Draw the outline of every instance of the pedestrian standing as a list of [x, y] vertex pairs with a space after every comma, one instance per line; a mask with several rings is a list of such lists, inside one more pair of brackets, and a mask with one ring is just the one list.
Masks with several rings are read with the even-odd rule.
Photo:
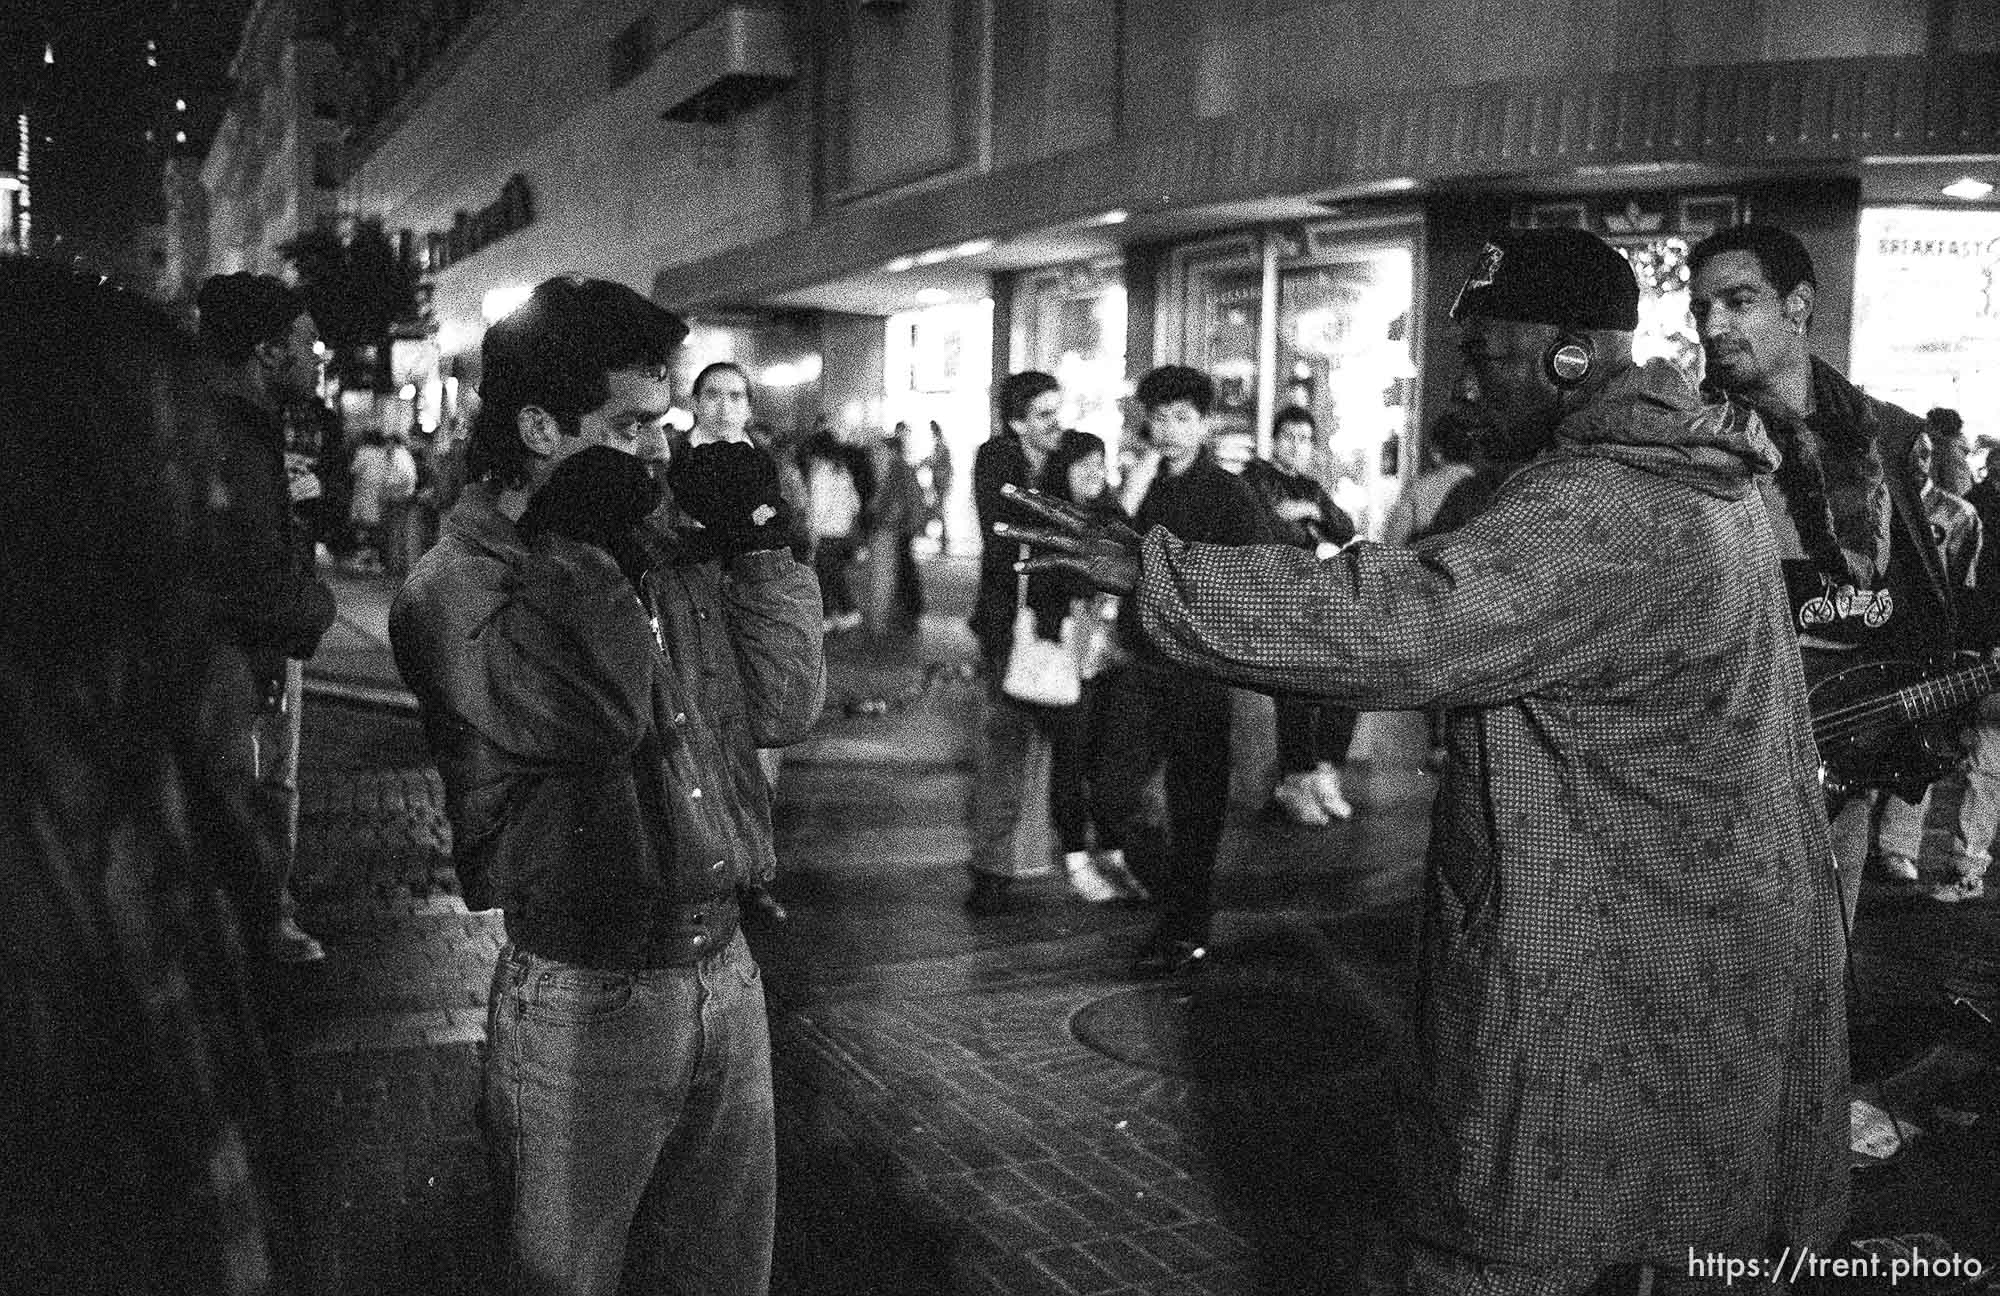
[[936, 523], [938, 551], [941, 555], [950, 551], [949, 519], [950, 501], [953, 484], [953, 458], [939, 422], [933, 419], [929, 421], [931, 449], [927, 458], [928, 472], [928, 486], [931, 514]]
[[[1954, 586], [1927, 516], [1911, 450], [1924, 425], [1914, 414], [1868, 396], [1810, 351], [1808, 340], [1818, 288], [1812, 259], [1799, 237], [1775, 225], [1747, 224], [1719, 230], [1689, 251], [1691, 307], [1707, 359], [1705, 383], [1757, 413], [1773, 435], [1783, 459], [1776, 473], [1759, 484], [1779, 540], [1788, 600], [1808, 685], [1815, 685], [1859, 661], [1895, 659], [1944, 664], [1958, 648], [1989, 649], [2000, 636], [2000, 591]], [[1833, 839], [1840, 866], [1845, 919], [1852, 924], [1869, 851], [1877, 782], [1863, 771], [1858, 794], [1846, 798], [1833, 819]]]
[[1409, 1292], [1581, 1296], [1611, 1267], [1645, 1265], [1652, 1291], [1723, 1290], [1689, 1272], [1688, 1255], [1823, 1254], [1845, 1224], [1848, 1088], [1839, 905], [1802, 681], [1778, 577], [1778, 545], [1756, 484], [1778, 457], [1754, 416], [1704, 402], [1669, 363], [1632, 360], [1639, 288], [1622, 256], [1582, 230], [1498, 232], [1486, 244], [1457, 300], [1462, 410], [1501, 458], [1533, 458], [1476, 519], [1410, 549], [1362, 542], [1328, 563], [1293, 547], [1192, 544], [1160, 525], [1141, 536], [1094, 527], [1044, 505], [1050, 524], [1014, 537], [1047, 549], [1028, 566], [1077, 570], [1133, 600], [1147, 640], [1182, 668], [1251, 687], [1312, 692], [1365, 708], [1448, 703], [1450, 756], [1433, 821], [1423, 892], [1414, 1033], [1398, 1106]]
[[[1145, 901], [1151, 896], [1126, 865], [1119, 824], [1094, 817], [1091, 790], [1099, 780], [1099, 763], [1104, 757], [1097, 676], [1123, 663], [1112, 628], [1118, 600], [1098, 593], [1080, 578], [1068, 573], [1046, 573], [1031, 580], [1030, 602], [1037, 607], [1034, 630], [1041, 638], [1065, 644], [1077, 656], [1080, 698], [1074, 706], [1042, 709], [1050, 747], [1048, 804], [1071, 893], [1089, 903]], [[1095, 434], [1066, 429], [1037, 477], [1037, 490], [1077, 506], [1095, 518], [1130, 521], [1108, 484], [1106, 446]], [[1036, 585], [1057, 587], [1062, 601], [1053, 611], [1034, 589]]]
[[[1043, 800], [1028, 793], [1030, 761], [1036, 742], [1048, 743], [1054, 718], [1047, 709], [1010, 697], [1002, 686], [1012, 654], [1012, 637], [1022, 589], [1013, 565], [1021, 555], [1016, 543], [993, 538], [993, 524], [1007, 517], [1020, 518], [1002, 496], [1004, 486], [1032, 486], [1062, 437], [1060, 384], [1048, 373], [1031, 370], [1007, 375], [997, 390], [997, 431], [979, 447], [973, 466], [973, 489], [982, 537], [981, 566], [970, 626], [981, 655], [985, 684], [969, 809], [971, 836], [971, 887], [965, 904], [977, 916], [992, 916], [1015, 904], [1014, 885], [1021, 872], [1016, 862], [1015, 837], [1024, 809], [1038, 813]], [[1067, 599], [1056, 581], [1027, 585], [1028, 602], [1040, 622], [1059, 618]]]
[[770, 795], [755, 750], [800, 739], [825, 698], [819, 603], [811, 573], [792, 557], [770, 461], [747, 444], [692, 447], [674, 470], [672, 510], [660, 508], [674, 391], [668, 361], [688, 330], [680, 319], [618, 283], [564, 276], [541, 283], [523, 306], [489, 329], [482, 346], [482, 404], [468, 453], [468, 484], [436, 545], [418, 564], [391, 607], [390, 640], [445, 781], [457, 872], [469, 906], [504, 910], [507, 939], [492, 982], [481, 1110], [506, 1224], [508, 1290], [609, 1296], [621, 1290], [762, 1294], [769, 1285], [776, 1191], [769, 1046], [762, 979], [740, 931], [742, 895], [773, 875]]
[[810, 504], [809, 530], [812, 539], [814, 568], [825, 600], [827, 632], [844, 632], [858, 627], [863, 619], [852, 590], [852, 568], [865, 551], [866, 531], [864, 523], [874, 483], [866, 454], [840, 440], [829, 424], [814, 432], [802, 449], [802, 468]]
[[[1932, 788], [1927, 786], [1919, 797], [1910, 798], [1895, 790], [1884, 791], [1875, 810], [1873, 855], [1884, 878], [1914, 885], [1918, 893], [1950, 900], [1975, 897], [1983, 892], [1983, 864], [1965, 852], [1955, 852], [1942, 876], [1925, 867], [1924, 830], [1933, 803]], [[1921, 496], [1932, 538], [1939, 545], [1949, 587], [1969, 587], [1982, 545], [1982, 524], [1974, 507], [1959, 496], [1943, 488], [1939, 481], [1940, 458], [1933, 444], [1947, 441], [1943, 433], [1927, 430], [1917, 434], [1911, 446], [1911, 471], [1921, 485]], [[1943, 777], [1949, 781], [1961, 772], [1956, 766]]]
[[313, 652], [336, 615], [331, 590], [315, 578], [306, 550], [295, 538], [294, 493], [309, 489], [302, 477], [287, 476], [282, 409], [289, 402], [315, 400], [320, 369], [317, 326], [298, 294], [273, 277], [238, 273], [209, 278], [198, 295], [200, 337], [218, 367], [208, 390], [217, 427], [221, 509], [216, 520], [214, 631], [205, 700], [216, 745], [209, 755], [216, 778], [248, 787], [259, 812], [260, 860], [255, 877], [237, 878], [233, 890], [253, 948], [283, 962], [310, 962], [325, 957], [320, 943], [298, 925], [291, 881], [297, 828], [297, 757], [302, 715], [301, 665]]
[[898, 432], [878, 440], [871, 457], [875, 489], [869, 506], [867, 524], [871, 562], [872, 606], [884, 615], [884, 629], [910, 636], [919, 631], [925, 606], [921, 574], [914, 552], [914, 543], [925, 527], [928, 510], [921, 485], [907, 457], [907, 442]]
[[[1215, 864], [1227, 808], [1231, 770], [1231, 697], [1226, 686], [1153, 652], [1129, 603], [1121, 612], [1120, 636], [1130, 658], [1100, 679], [1099, 755], [1092, 797], [1096, 819], [1114, 825], [1123, 849], [1106, 857], [1106, 865], [1128, 868], [1160, 903], [1159, 921], [1136, 954], [1131, 971], [1142, 978], [1193, 969], [1207, 951]], [[1148, 484], [1133, 514], [1140, 530], [1161, 527], [1181, 536], [1219, 545], [1249, 544], [1268, 538], [1256, 501], [1242, 481], [1217, 465], [1208, 447], [1215, 389], [1209, 376], [1186, 365], [1165, 365], [1146, 372], [1134, 392], [1144, 416], [1148, 460], [1133, 474]], [[1164, 773], [1167, 824], [1158, 822], [1146, 793], [1154, 777]]]
[[[1310, 412], [1302, 406], [1290, 406], [1274, 418], [1271, 460], [1252, 459], [1242, 477], [1264, 512], [1267, 532], [1299, 547], [1329, 558], [1356, 536], [1353, 520], [1337, 506], [1316, 475], [1317, 424]], [[1302, 826], [1324, 827], [1332, 820], [1349, 820], [1354, 812], [1344, 795], [1341, 771], [1359, 718], [1354, 710], [1303, 697], [1281, 696], [1274, 699], [1279, 781], [1271, 799], [1286, 816]]]
[[[697, 421], [689, 431], [683, 451], [719, 444], [751, 445], [768, 457], [776, 473], [784, 516], [782, 520], [795, 558], [810, 563], [810, 540], [804, 528], [809, 508], [804, 483], [792, 458], [773, 445], [767, 429], [754, 422], [748, 371], [733, 361], [715, 361], [697, 373], [691, 388]], [[783, 747], [758, 747], [759, 760], [767, 782], [775, 791], [783, 761]]]

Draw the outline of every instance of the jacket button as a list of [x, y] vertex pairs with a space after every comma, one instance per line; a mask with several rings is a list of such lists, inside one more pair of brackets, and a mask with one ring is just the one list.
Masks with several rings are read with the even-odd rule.
[[690, 790], [690, 799], [700, 799], [703, 794], [701, 789], [697, 787]]
[[708, 939], [705, 934], [697, 933], [691, 938], [690, 945], [695, 948], [699, 948], [706, 944]]
[[687, 714], [683, 711], [675, 714], [672, 721], [677, 725], [685, 725], [687, 722]]
[[712, 866], [712, 871], [719, 875], [725, 873], [727, 865], [725, 860], [716, 860]]

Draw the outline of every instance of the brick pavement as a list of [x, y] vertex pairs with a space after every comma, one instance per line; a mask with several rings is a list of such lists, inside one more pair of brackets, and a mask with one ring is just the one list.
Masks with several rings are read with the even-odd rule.
[[[1190, 989], [1128, 986], [1119, 971], [1145, 915], [1069, 903], [1053, 882], [1026, 913], [973, 921], [962, 910], [964, 740], [974, 685], [942, 676], [916, 706], [886, 718], [833, 716], [785, 772], [777, 813], [789, 925], [752, 932], [771, 996], [780, 1136], [781, 1210], [775, 1289], [782, 1293], [1228, 1293], [1344, 1290], [1390, 1208], [1386, 1064], [1407, 1008], [1413, 883], [1426, 829], [1420, 802], [1381, 810], [1323, 834], [1284, 829], [1239, 805], [1226, 839], [1216, 962]], [[319, 697], [307, 706], [300, 887], [305, 919], [330, 948], [326, 964], [285, 972], [289, 1015], [279, 1035], [298, 1155], [296, 1250], [308, 1292], [478, 1292], [492, 1289], [491, 1202], [472, 1118], [487, 979], [501, 939], [496, 915], [465, 913], [449, 871], [438, 784], [407, 712]], [[1992, 1012], [2000, 906], [1912, 906], [1873, 898], [1863, 915], [1864, 974], [1894, 1000], [1872, 1038], [1885, 1058], [1919, 1045], [1940, 975]], [[1892, 1233], [1932, 1226], [1993, 1256], [1997, 1110], [1982, 1109], [1980, 1124], [1940, 1131], [1889, 1178], [1861, 1182], [1856, 1229]], [[923, 656], [857, 659], [851, 646], [835, 691], [884, 693], [923, 674]], [[365, 611], [342, 659], [362, 675], [373, 669]]]

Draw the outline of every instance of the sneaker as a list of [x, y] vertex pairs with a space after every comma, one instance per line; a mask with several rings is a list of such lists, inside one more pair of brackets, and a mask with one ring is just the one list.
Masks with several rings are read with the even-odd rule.
[[1321, 762], [1313, 772], [1315, 791], [1319, 801], [1326, 813], [1334, 819], [1342, 821], [1350, 820], [1354, 813], [1353, 807], [1344, 797], [1340, 769], [1331, 763]]
[[1131, 871], [1125, 859], [1122, 849], [1113, 848], [1100, 853], [1093, 862], [1098, 874], [1118, 889], [1123, 899], [1137, 903], [1147, 902], [1151, 898], [1148, 890]]
[[1321, 801], [1314, 772], [1304, 771], [1285, 775], [1272, 794], [1272, 801], [1291, 822], [1300, 826], [1319, 828], [1329, 825], [1328, 813]]
[[1122, 899], [1123, 891], [1100, 873], [1087, 850], [1068, 851], [1064, 857], [1064, 869], [1071, 891], [1079, 898], [1089, 903], [1100, 904]]
[[295, 918], [287, 914], [279, 918], [270, 935], [269, 950], [274, 960], [284, 963], [306, 963], [319, 961], [325, 958], [325, 951], [318, 941], [299, 926]]
[[1907, 884], [1916, 883], [1921, 879], [1916, 861], [1909, 857], [1898, 853], [1885, 853], [1878, 857], [1878, 866], [1881, 876], [1887, 881]]
[[1985, 883], [1982, 875], [1960, 875], [1949, 879], [1938, 881], [1923, 892], [1929, 899], [1943, 903], [1955, 903], [1980, 899], [1985, 895]]

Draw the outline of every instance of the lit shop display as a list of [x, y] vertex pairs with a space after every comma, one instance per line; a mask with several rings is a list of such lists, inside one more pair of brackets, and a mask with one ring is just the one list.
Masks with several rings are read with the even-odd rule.
[[1037, 369], [1054, 375], [1062, 386], [1062, 425], [1094, 434], [1104, 441], [1115, 463], [1121, 443], [1125, 417], [1121, 403], [1131, 390], [1126, 371], [1126, 295], [1120, 262], [1113, 258], [1025, 272], [1016, 285], [1010, 370]]
[[1969, 435], [2000, 434], [2000, 211], [1911, 208], [1874, 208], [1861, 211], [1857, 249], [1850, 374], [1870, 394], [1920, 414], [1935, 405], [1956, 409], [1963, 415]]
[[[919, 476], [927, 485], [931, 471], [946, 463], [950, 464], [942, 534], [955, 552], [978, 553], [979, 537], [971, 490], [971, 467], [978, 448], [992, 430], [992, 302], [984, 298], [975, 302], [952, 302], [896, 314], [888, 318], [884, 338], [884, 386], [878, 420], [885, 429], [904, 422], [910, 430], [905, 456], [920, 466]], [[933, 425], [944, 440], [947, 456], [936, 457]], [[836, 424], [845, 426], [849, 410], [837, 413]]]
[[1218, 436], [1245, 435], [1263, 449], [1274, 413], [1290, 405], [1302, 405], [1313, 413], [1322, 438], [1322, 476], [1336, 499], [1366, 533], [1376, 530], [1401, 485], [1405, 445], [1413, 443], [1420, 323], [1414, 316], [1421, 224], [1415, 217], [1367, 222], [1336, 221], [1228, 236], [1175, 250], [1161, 295], [1164, 353], [1212, 374], [1219, 389], [1213, 426]]

